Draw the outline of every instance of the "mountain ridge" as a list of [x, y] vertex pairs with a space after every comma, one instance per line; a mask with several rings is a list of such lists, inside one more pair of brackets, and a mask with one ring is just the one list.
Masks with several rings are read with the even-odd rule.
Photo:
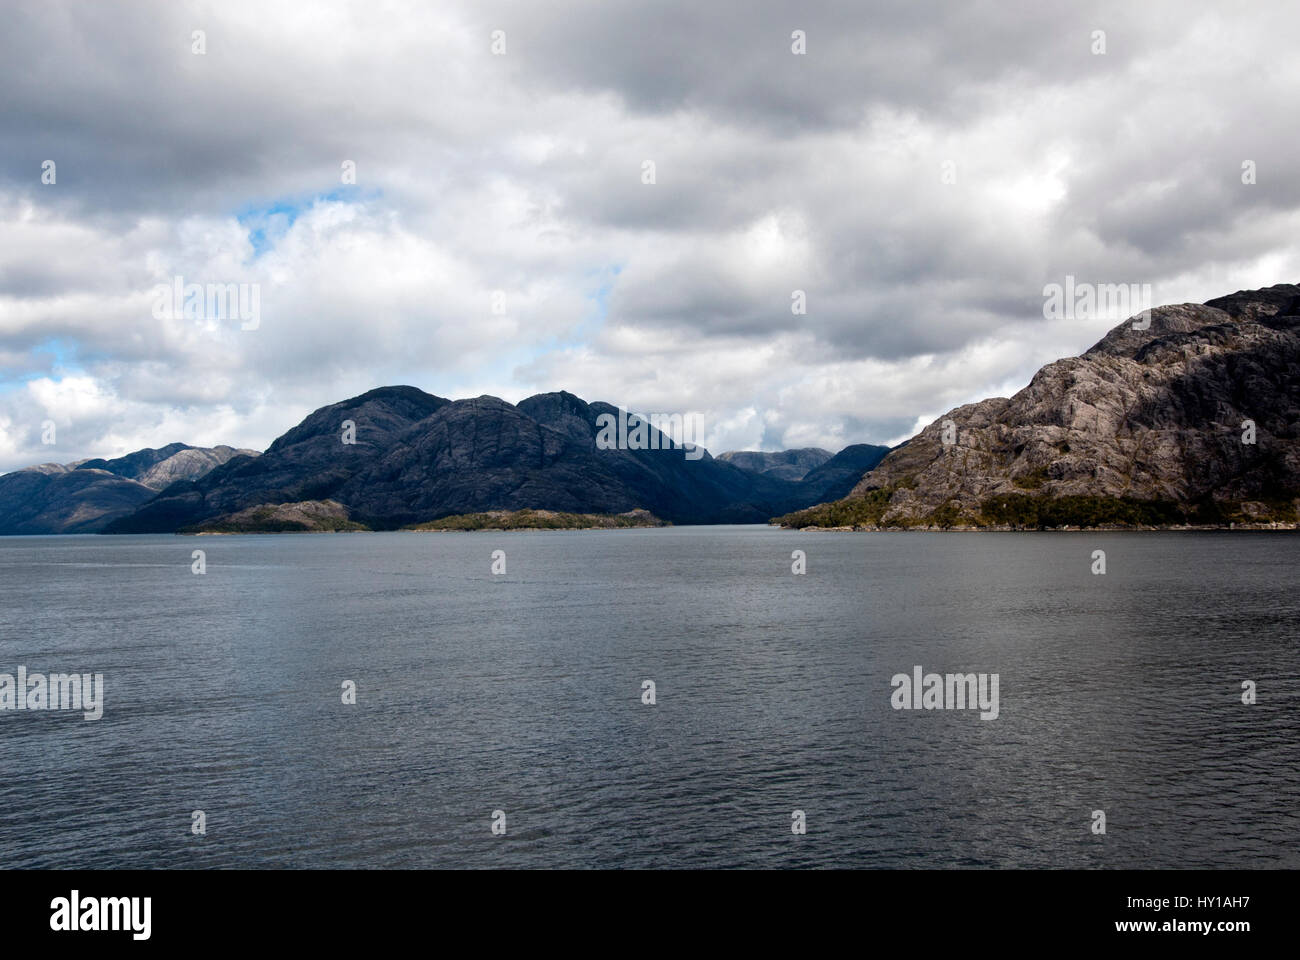
[[59, 533], [95, 533], [111, 522], [133, 512], [175, 481], [198, 477], [237, 456], [258, 456], [257, 452], [223, 445], [202, 449], [178, 442], [159, 448], [147, 448], [113, 459], [92, 458], [67, 464], [45, 463], [0, 475], [0, 535], [25, 535]]
[[1294, 525], [1300, 498], [1300, 285], [1281, 284], [1258, 291], [1241, 291], [1200, 304], [1170, 304], [1151, 311], [1149, 329], [1129, 318], [1081, 355], [1048, 363], [1014, 397], [989, 399], [952, 409], [884, 458], [845, 498], [775, 518], [782, 526], [845, 526], [866, 529], [1032, 529], [1067, 526], [1165, 526]]
[[647, 423], [650, 449], [607, 449], [599, 441], [602, 417], [629, 416], [611, 403], [586, 401], [566, 391], [538, 394], [512, 404], [490, 395], [451, 401], [408, 385], [383, 387], [319, 408], [280, 436], [256, 459], [235, 457], [199, 478], [170, 485], [153, 500], [106, 526], [109, 533], [173, 532], [254, 508], [328, 500], [344, 505], [352, 521], [380, 531], [431, 522], [447, 516], [527, 509], [576, 514], [620, 514], [642, 509], [671, 523], [764, 522], [776, 513], [849, 492], [877, 448], [858, 444], [820, 464], [809, 483], [765, 476], [712, 457], [705, 449], [686, 451]]
[[602, 420], [630, 417], [624, 409], [562, 391], [537, 394], [514, 404], [488, 395], [451, 401], [408, 385], [385, 386], [318, 408], [282, 434], [263, 452], [175, 443], [114, 458], [37, 465], [0, 477], [0, 533], [174, 532], [247, 512], [313, 503], [336, 503], [349, 523], [384, 530], [497, 511], [542, 510], [575, 515], [616, 515], [641, 510], [674, 524], [764, 522], [795, 526], [877, 529], [1032, 529], [1067, 526], [1294, 526], [1300, 510], [1300, 285], [1281, 284], [1192, 304], [1168, 304], [1118, 325], [1080, 355], [1047, 363], [1020, 392], [956, 407], [895, 448], [852, 444], [833, 456], [817, 447], [772, 452], [684, 450], [647, 423], [648, 444], [621, 441], [610, 450]]

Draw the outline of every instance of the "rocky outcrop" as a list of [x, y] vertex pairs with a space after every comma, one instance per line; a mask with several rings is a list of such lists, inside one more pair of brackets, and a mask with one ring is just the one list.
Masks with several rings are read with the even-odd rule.
[[179, 532], [185, 534], [233, 534], [301, 532], [347, 532], [368, 530], [365, 526], [350, 520], [347, 508], [333, 500], [275, 504], [264, 504], [212, 519], [194, 527], [182, 528]]
[[177, 442], [161, 448], [146, 448], [120, 457], [108, 459], [98, 458], [77, 461], [67, 465], [69, 469], [97, 469], [128, 479], [139, 480], [152, 469], [169, 458], [183, 451], [193, 449], [189, 445]]
[[136, 478], [144, 485], [155, 491], [160, 491], [175, 482], [183, 480], [196, 480], [236, 456], [258, 457], [258, 451], [247, 449], [238, 449], [223, 445], [210, 448], [188, 447], [159, 462]]
[[1145, 330], [1136, 318], [1118, 326], [1082, 356], [1061, 360], [1042, 368], [1025, 388], [1011, 398], [996, 398], [953, 409], [889, 455], [842, 500], [779, 518], [786, 526], [971, 527], [1112, 526], [1296, 522], [1300, 483], [1300, 286], [1286, 284], [1209, 301], [1155, 308]]
[[484, 513], [456, 515], [405, 528], [417, 532], [538, 530], [621, 529], [667, 526], [664, 522], [643, 509], [614, 515], [604, 514], [575, 514], [544, 510], [524, 510], [515, 511], [491, 511]]

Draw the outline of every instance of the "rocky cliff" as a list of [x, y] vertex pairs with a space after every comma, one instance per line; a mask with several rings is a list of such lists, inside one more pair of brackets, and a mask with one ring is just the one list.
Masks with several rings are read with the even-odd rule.
[[845, 499], [778, 518], [789, 526], [928, 527], [1012, 527], [1294, 524], [1300, 491], [1300, 286], [1286, 284], [1198, 303], [1153, 309], [1147, 330], [1136, 317], [1120, 325], [1081, 356], [1058, 361], [1043, 368], [1012, 398], [996, 398], [953, 409], [885, 458]]

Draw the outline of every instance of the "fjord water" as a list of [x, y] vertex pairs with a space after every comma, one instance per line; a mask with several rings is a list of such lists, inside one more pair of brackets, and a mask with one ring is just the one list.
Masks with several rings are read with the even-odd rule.
[[[103, 673], [106, 705], [98, 722], [72, 712], [0, 712], [0, 864], [30, 867], [1300, 867], [1300, 596], [1295, 589], [1300, 537], [1285, 533], [840, 534], [747, 526], [582, 532], [0, 538], [0, 671]], [[919, 665], [928, 671], [999, 673], [1000, 716], [985, 721], [973, 710], [893, 710], [890, 679]], [[791, 551], [807, 552], [807, 575], [791, 575]], [[1258, 703], [1242, 705], [1242, 680], [1258, 682]], [[791, 811], [806, 811], [807, 835], [791, 833]], [[506, 575], [491, 574], [491, 551], [506, 551]], [[190, 833], [193, 810], [206, 812], [206, 836]], [[1106, 835], [1091, 833], [1092, 810], [1106, 811]], [[357, 705], [342, 704], [342, 681], [356, 681]], [[192, 550], [206, 551], [206, 574], [191, 573]], [[657, 704], [641, 703], [643, 680], [655, 680]], [[1107, 574], [1090, 573], [1096, 549], [1106, 551]], [[494, 810], [506, 812], [506, 835], [491, 833]]]

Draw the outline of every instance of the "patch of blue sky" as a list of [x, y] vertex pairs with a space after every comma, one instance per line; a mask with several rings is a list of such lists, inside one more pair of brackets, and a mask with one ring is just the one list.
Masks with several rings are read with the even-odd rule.
[[345, 185], [328, 192], [302, 195], [261, 202], [252, 202], [233, 212], [236, 219], [248, 232], [248, 238], [253, 250], [252, 260], [256, 260], [275, 247], [303, 212], [318, 204], [343, 202], [356, 203], [367, 201], [379, 195], [378, 191], [364, 192], [356, 185]]
[[26, 370], [15, 372], [11, 370], [0, 370], [0, 393], [6, 393], [22, 388], [31, 381], [52, 376], [57, 379], [67, 376], [82, 375], [84, 371], [77, 361], [79, 346], [73, 338], [50, 338], [34, 345], [28, 351], [28, 365]]
[[599, 329], [605, 325], [609, 310], [609, 301], [618, 276], [623, 270], [623, 264], [610, 264], [603, 267], [588, 271], [584, 278], [590, 287], [584, 297], [588, 306], [585, 314], [564, 337], [558, 338], [548, 344], [548, 349], [567, 349], [581, 346], [587, 343]]

